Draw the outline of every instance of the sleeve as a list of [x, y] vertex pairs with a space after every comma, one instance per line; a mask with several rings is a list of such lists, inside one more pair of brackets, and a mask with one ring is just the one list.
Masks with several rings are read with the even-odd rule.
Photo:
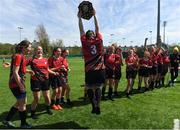
[[86, 41], [86, 35], [85, 34], [81, 36], [81, 41], [83, 41], [81, 42]]
[[16, 54], [14, 57], [14, 61], [13, 65], [16, 66], [20, 66], [22, 58], [23, 57], [19, 54]]
[[96, 34], [97, 38], [102, 40], [102, 35], [99, 33]]
[[128, 56], [125, 60], [126, 64], [130, 63], [129, 62]]
[[26, 66], [30, 65], [32, 61], [33, 58], [31, 57], [29, 58], [27, 58], [26, 61]]
[[48, 60], [48, 64], [51, 69], [53, 65], [52, 64], [52, 58], [51, 56]]

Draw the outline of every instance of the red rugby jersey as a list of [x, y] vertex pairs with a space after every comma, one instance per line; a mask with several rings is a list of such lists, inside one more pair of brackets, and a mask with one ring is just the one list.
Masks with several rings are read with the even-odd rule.
[[154, 53], [152, 53], [150, 58], [154, 67], [155, 66], [158, 64], [157, 59], [158, 58], [156, 54]]
[[[142, 58], [139, 60], [139, 64], [142, 65], [147, 65], [147, 67], [151, 67], [152, 65], [152, 61], [149, 59]], [[144, 68], [146, 66], [140, 66], [140, 68]]]
[[13, 68], [14, 66], [17, 67], [19, 66], [19, 73], [18, 71], [19, 76], [23, 79], [24, 74], [25, 76], [26, 70], [26, 60], [24, 56], [25, 55], [20, 54], [16, 53], [18, 54], [14, 54], [12, 57], [11, 64], [10, 74], [9, 83], [9, 87], [12, 88], [18, 87], [18, 86], [14, 78], [13, 76], [12, 78], [13, 72]]
[[43, 81], [49, 78], [48, 73], [49, 75], [48, 68], [48, 62], [46, 58], [39, 59], [37, 58], [33, 58], [29, 61], [30, 63], [31, 68], [35, 73], [35, 75], [31, 76], [32, 81], [33, 80], [36, 80]]
[[162, 55], [157, 55], [157, 63], [159, 64], [163, 64], [163, 59]]
[[169, 64], [170, 62], [170, 60], [169, 56], [164, 56], [163, 59], [163, 64]]
[[127, 65], [127, 70], [128, 69], [131, 69], [136, 70], [138, 67], [138, 59], [140, 59], [136, 56], [128, 56], [125, 61], [126, 63], [127, 64], [128, 64], [131, 63], [129, 64], [134, 63], [131, 65]]
[[91, 71], [105, 69], [104, 63], [103, 52], [103, 42], [102, 37], [100, 33], [97, 33], [95, 39], [87, 39], [85, 35], [82, 35], [81, 38], [82, 48], [82, 52], [84, 57], [85, 65], [85, 70], [86, 72]]
[[115, 70], [120, 70], [121, 68], [122, 60], [122, 56], [118, 54], [115, 54]]
[[109, 54], [105, 55], [105, 63], [106, 69], [115, 69], [115, 54]]

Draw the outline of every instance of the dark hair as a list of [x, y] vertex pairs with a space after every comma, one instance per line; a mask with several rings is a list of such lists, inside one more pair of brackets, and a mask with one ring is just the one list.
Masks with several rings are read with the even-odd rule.
[[94, 31], [90, 30], [89, 29], [86, 33], [86, 37], [89, 38], [90, 37], [90, 33], [93, 33], [94, 35]]
[[54, 54], [58, 49], [62, 49], [60, 47], [56, 47], [53, 49], [52, 56], [54, 56]]
[[16, 53], [22, 53], [22, 51], [23, 47], [27, 48], [31, 43], [27, 40], [24, 40], [22, 41], [18, 44], [16, 45], [15, 50]]
[[67, 50], [68, 49], [63, 49], [61, 53], [61, 56], [63, 56], [63, 55]]

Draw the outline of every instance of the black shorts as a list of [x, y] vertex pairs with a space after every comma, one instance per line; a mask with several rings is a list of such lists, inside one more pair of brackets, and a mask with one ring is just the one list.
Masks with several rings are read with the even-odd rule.
[[164, 76], [165, 76], [168, 71], [168, 65], [167, 64], [163, 64], [162, 67], [162, 71], [161, 75]]
[[114, 70], [110, 69], [105, 69], [106, 73], [105, 71], [106, 77], [106, 79], [114, 79]]
[[98, 70], [85, 72], [85, 82], [88, 87], [93, 86], [101, 86], [105, 81], [105, 70], [104, 69], [102, 70]]
[[39, 90], [45, 91], [49, 90], [50, 86], [49, 85], [49, 80], [48, 79], [43, 81], [33, 80], [31, 79], [30, 83], [31, 85], [31, 91], [36, 92], [41, 91]]
[[21, 92], [19, 87], [14, 87], [16, 88], [11, 88], [10, 87], [11, 91], [16, 98], [17, 100], [22, 99], [26, 97], [26, 90], [25, 92]]
[[62, 86], [66, 86], [68, 83], [68, 77], [61, 77], [61, 84]]
[[129, 78], [135, 79], [137, 74], [137, 70], [126, 70], [126, 79], [131, 79]]
[[150, 70], [150, 75], [157, 75], [158, 71], [158, 67], [157, 66], [153, 66]]
[[62, 81], [60, 76], [54, 76], [49, 78], [49, 82], [53, 90], [54, 89], [55, 89], [59, 87], [62, 87]]
[[162, 72], [162, 64], [158, 64], [158, 74], [161, 74]]
[[148, 68], [140, 68], [138, 72], [138, 75], [142, 77], [149, 77], [150, 73], [150, 69]]
[[120, 80], [121, 76], [122, 76], [121, 69], [119, 70], [115, 70], [114, 73], [114, 79], [116, 80]]

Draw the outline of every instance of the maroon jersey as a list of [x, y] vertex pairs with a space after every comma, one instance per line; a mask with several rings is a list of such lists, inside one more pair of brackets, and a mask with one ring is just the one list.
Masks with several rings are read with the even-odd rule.
[[139, 61], [140, 68], [145, 68], [153, 66], [152, 65], [152, 61], [149, 59], [143, 58], [142, 57]]
[[113, 69], [111, 70], [115, 69], [115, 56], [117, 55], [113, 54], [109, 54], [105, 55], [105, 63], [106, 69]]
[[18, 73], [21, 78], [22, 82], [24, 81], [24, 76], [26, 72], [26, 60], [24, 56], [25, 55], [20, 54], [16, 54], [12, 56], [11, 65], [10, 73], [9, 86], [10, 88], [14, 88], [18, 87], [17, 82], [16, 82], [14, 77], [13, 76], [13, 70], [14, 68], [13, 69], [14, 66], [17, 67], [19, 66], [19, 72]]
[[[61, 57], [57, 58], [53, 56], [48, 59], [48, 63], [50, 68], [56, 68], [58, 73], [59, 71], [60, 73], [61, 66], [62, 68], [63, 58]], [[52, 76], [51, 74], [50, 76]]]
[[[134, 70], [138, 69], [137, 68], [138, 59], [136, 55], [136, 57], [134, 56], [128, 56], [125, 61], [127, 65], [127, 69]], [[128, 64], [132, 64], [133, 65], [128, 65]]]
[[32, 58], [29, 62], [31, 63], [29, 63], [30, 65], [32, 70], [34, 71], [35, 75], [31, 76], [32, 81], [33, 80], [36, 80], [43, 81], [49, 78], [48, 75], [49, 74], [48, 71], [48, 62], [46, 58], [42, 58], [40, 59], [36, 58]]
[[82, 48], [82, 52], [84, 57], [85, 65], [85, 70], [86, 72], [91, 71], [104, 69], [105, 68], [104, 64], [103, 51], [103, 42], [101, 34], [97, 33], [99, 34], [96, 34], [96, 38], [94, 39], [88, 39], [87, 40], [86, 35], [82, 35], [81, 38]]
[[169, 56], [164, 56], [163, 59], [163, 64], [169, 65], [168, 64], [170, 63], [170, 59]]
[[157, 63], [159, 64], [163, 64], [163, 59], [162, 55], [157, 55]]
[[122, 60], [122, 56], [117, 54], [115, 54], [115, 70], [119, 71], [120, 69], [121, 71]]
[[62, 65], [60, 73], [61, 76], [67, 78], [68, 74], [69, 67], [68, 60], [65, 58], [63, 58]]
[[150, 58], [154, 67], [155, 66], [158, 64], [157, 59], [158, 58], [156, 54], [154, 53], [152, 53]]

